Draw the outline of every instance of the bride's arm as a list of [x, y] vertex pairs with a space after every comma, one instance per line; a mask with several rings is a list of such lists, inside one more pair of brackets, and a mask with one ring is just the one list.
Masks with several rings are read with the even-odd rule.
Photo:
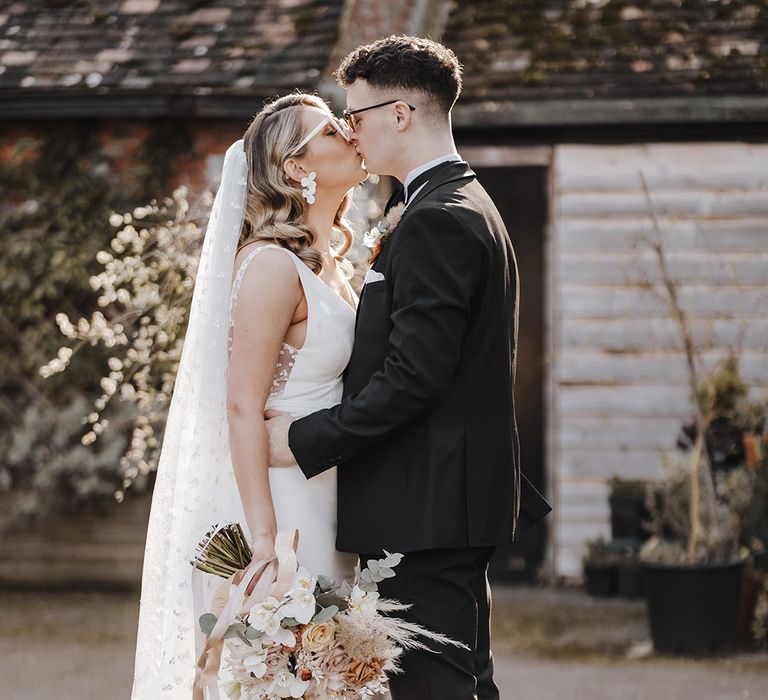
[[278, 250], [264, 250], [253, 259], [241, 283], [235, 306], [227, 393], [227, 405], [232, 463], [246, 519], [254, 544], [254, 556], [271, 553], [276, 532], [276, 523], [268, 476], [268, 447], [264, 416], [264, 410], [269, 394], [282, 342], [303, 298], [303, 292], [295, 265], [288, 255]]

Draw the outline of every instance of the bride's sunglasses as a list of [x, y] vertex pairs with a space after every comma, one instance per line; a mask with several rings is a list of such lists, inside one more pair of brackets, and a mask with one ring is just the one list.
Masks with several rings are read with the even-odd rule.
[[304, 146], [329, 123], [347, 142], [351, 142], [352, 133], [348, 125], [333, 114], [328, 114], [305, 136], [295, 149], [296, 152], [300, 151]]
[[399, 102], [403, 102], [408, 106], [411, 111], [415, 111], [416, 107], [402, 100], [396, 99], [390, 100], [373, 105], [353, 110], [345, 109], [342, 114], [343, 118], [349, 126], [349, 127], [353, 132], [356, 128], [357, 122], [355, 115], [359, 114], [363, 112]]

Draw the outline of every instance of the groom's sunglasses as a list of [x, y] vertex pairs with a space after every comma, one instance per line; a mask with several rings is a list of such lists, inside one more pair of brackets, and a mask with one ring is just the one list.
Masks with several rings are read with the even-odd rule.
[[399, 102], [403, 102], [408, 106], [411, 111], [415, 111], [416, 107], [402, 100], [394, 99], [370, 106], [353, 110], [346, 109], [342, 112], [342, 116], [351, 129], [355, 130], [357, 122], [355, 115], [370, 110]]

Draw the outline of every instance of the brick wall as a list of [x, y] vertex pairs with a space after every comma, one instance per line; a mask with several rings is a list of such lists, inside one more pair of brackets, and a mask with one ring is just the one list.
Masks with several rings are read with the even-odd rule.
[[[169, 193], [176, 187], [183, 184], [188, 186], [193, 196], [201, 193], [212, 184], [208, 167], [209, 159], [223, 155], [229, 145], [242, 136], [248, 123], [237, 120], [196, 120], [190, 123], [176, 122], [179, 128], [185, 128], [189, 133], [191, 144], [189, 151], [178, 158], [166, 192], [157, 192], [158, 196]], [[125, 171], [151, 133], [152, 125], [144, 121], [127, 120], [100, 120], [92, 122], [103, 152], [113, 162], [115, 172], [119, 175]], [[0, 139], [0, 162], [7, 162], [17, 148], [27, 140], [41, 142], [52, 127], [47, 121], [34, 124], [9, 122], [5, 124]]]

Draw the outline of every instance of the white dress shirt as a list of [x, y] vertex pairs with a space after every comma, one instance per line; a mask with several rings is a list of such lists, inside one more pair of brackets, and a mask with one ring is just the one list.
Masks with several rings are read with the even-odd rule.
[[407, 174], [404, 185], [405, 205], [428, 183], [424, 183], [412, 193], [409, 193], [408, 187], [411, 182], [422, 173], [445, 162], [458, 161], [462, 158], [455, 152], [450, 154], [442, 156], [414, 168]]

